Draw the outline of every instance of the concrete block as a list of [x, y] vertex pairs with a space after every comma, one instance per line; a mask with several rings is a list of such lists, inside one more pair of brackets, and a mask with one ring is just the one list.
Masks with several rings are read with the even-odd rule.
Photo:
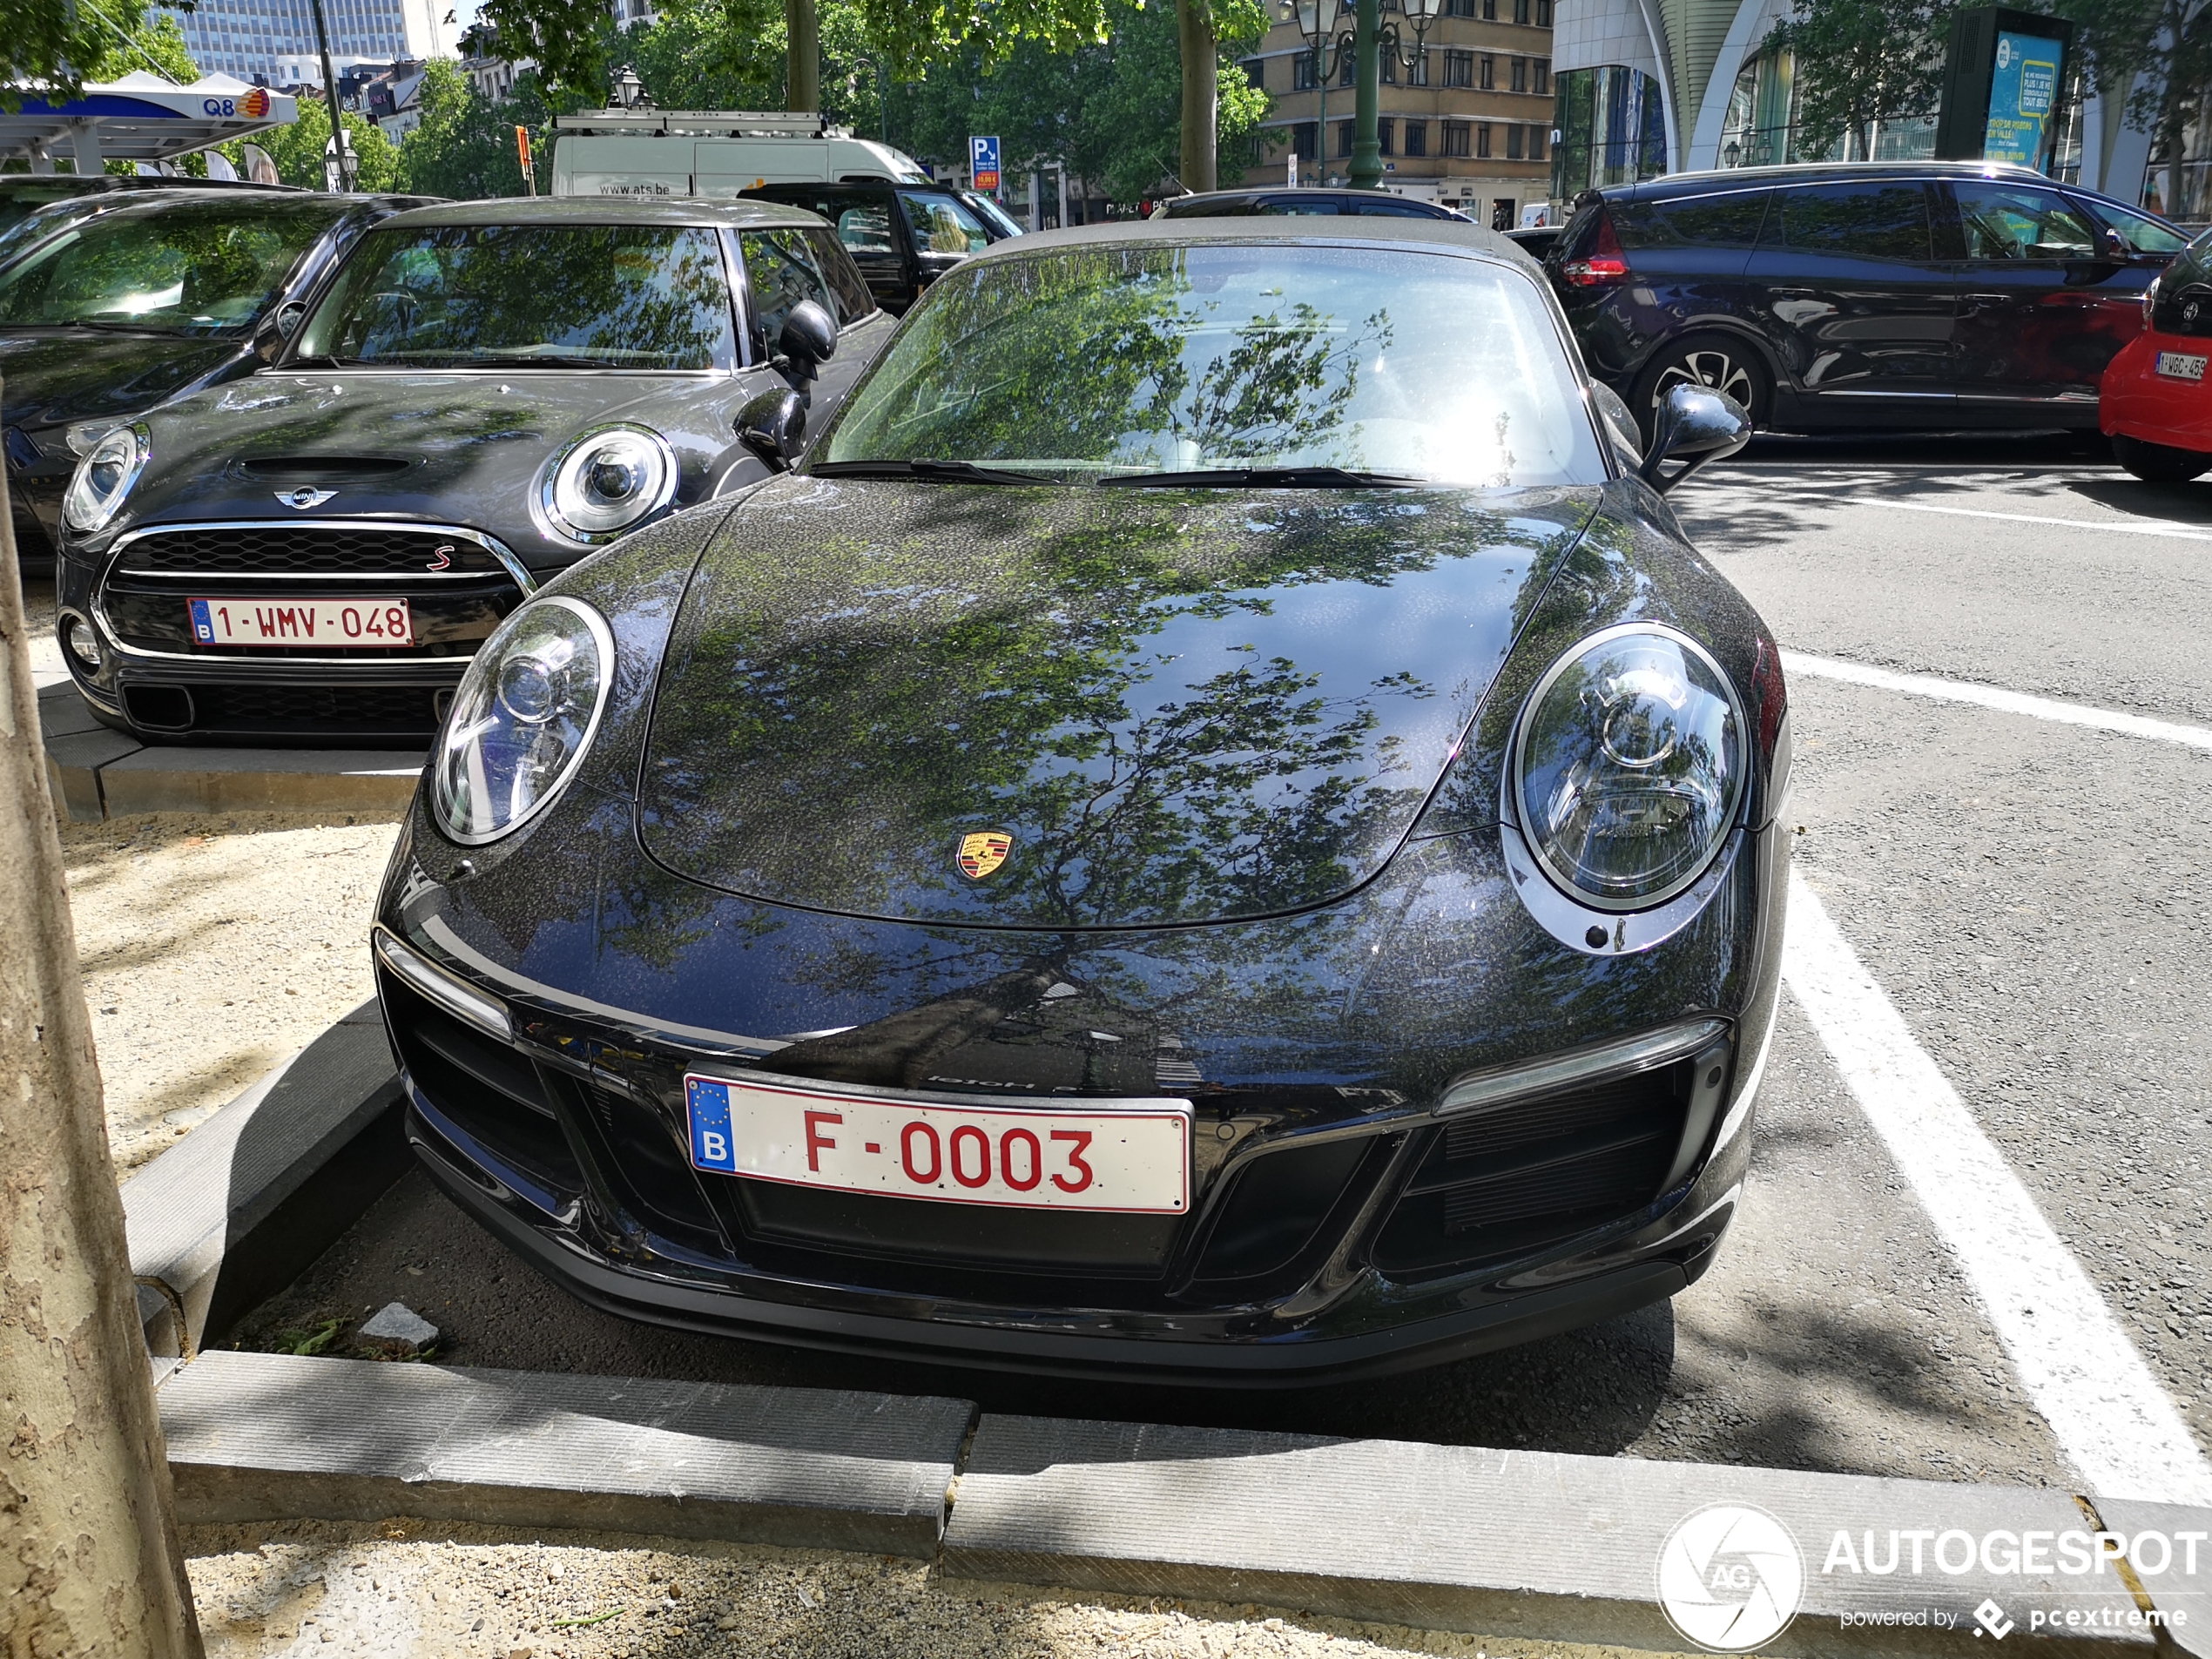
[[2170, 1621], [2166, 1632], [2176, 1648], [2196, 1659], [2212, 1659], [2212, 1508], [2098, 1497], [2094, 1505], [2106, 1528], [2126, 1540], [2121, 1549], [2151, 1603]]
[[259, 811], [398, 813], [410, 801], [426, 758], [421, 752], [217, 748], [163, 745], [145, 747], [103, 765], [99, 782], [109, 816], [137, 813]]
[[125, 1182], [122, 1189], [133, 1274], [166, 1300], [146, 1326], [151, 1352], [190, 1353], [223, 1335], [240, 1315], [295, 1278], [409, 1167], [401, 1124], [399, 1082], [380, 1016], [374, 1001], [362, 1005]]
[[76, 822], [98, 822], [106, 816], [100, 778], [102, 769], [117, 759], [138, 752], [143, 746], [126, 734], [99, 726], [93, 731], [49, 737], [44, 743], [50, 787], [59, 815]]
[[298, 1517], [370, 1520], [396, 1515], [535, 1527], [589, 1527], [928, 1557], [941, 1536], [946, 1490], [974, 1408], [947, 1399], [507, 1372], [214, 1351], [176, 1371], [157, 1395], [183, 1521], [205, 1522]]
[[37, 694], [43, 736], [48, 738], [109, 730], [97, 719], [73, 683], [65, 679], [61, 683], [41, 687]]
[[[1802, 1599], [1793, 1624], [1758, 1651], [1806, 1656], [1981, 1652], [1993, 1645], [1979, 1630], [1974, 1609], [1991, 1600], [2018, 1623], [2013, 1641], [2042, 1653], [2149, 1650], [2150, 1633], [2126, 1622], [2135, 1604], [2115, 1574], [2071, 1578], [1939, 1570], [1931, 1552], [1920, 1574], [1828, 1570], [1837, 1534], [1887, 1554], [1890, 1534], [2087, 1530], [2084, 1517], [2066, 1493], [1427, 1445], [985, 1415], [957, 1487], [941, 1564], [947, 1577], [1242, 1602], [1501, 1636], [1687, 1650], [1657, 1605], [1661, 1548], [1678, 1524], [1712, 1504], [1750, 1506], [1781, 1521], [1794, 1536], [1803, 1563]], [[2095, 1631], [2028, 1632], [2029, 1604], [2074, 1606], [2104, 1622]], [[1856, 1620], [1902, 1613], [1925, 1623], [1859, 1625]]]

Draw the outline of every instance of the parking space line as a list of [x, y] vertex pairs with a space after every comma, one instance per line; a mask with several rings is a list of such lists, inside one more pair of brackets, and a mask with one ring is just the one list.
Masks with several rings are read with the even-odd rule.
[[2015, 523], [2040, 524], [2212, 543], [2212, 530], [2164, 522], [2145, 523], [2109, 521], [2088, 521], [2064, 517], [1991, 511], [1929, 503], [1885, 500], [1878, 503], [1880, 508]]
[[1785, 674], [1824, 678], [1921, 697], [1960, 703], [2079, 726], [2212, 750], [2212, 729], [2021, 693], [1993, 686], [1928, 675], [1903, 673], [1784, 649], [1780, 654]]
[[1834, 923], [1803, 874], [1792, 871], [1784, 961], [1786, 981], [1854, 1096], [1975, 1289], [2029, 1396], [2072, 1464], [2094, 1494], [2178, 1503], [2212, 1504], [2212, 1468], [2174, 1405], [2080, 1264]]

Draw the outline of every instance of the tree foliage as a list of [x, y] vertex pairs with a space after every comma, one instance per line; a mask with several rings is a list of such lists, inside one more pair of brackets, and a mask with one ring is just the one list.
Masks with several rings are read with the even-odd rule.
[[[293, 123], [217, 146], [244, 178], [248, 171], [242, 154], [245, 142], [258, 145], [269, 155], [284, 183], [319, 190], [325, 188], [324, 158], [330, 135], [328, 107], [320, 98], [302, 96], [299, 102], [298, 118]], [[399, 151], [380, 128], [356, 112], [341, 110], [341, 118], [359, 163], [354, 188], [363, 192], [388, 192], [398, 186]]]
[[1956, 0], [1797, 0], [1792, 14], [1777, 24], [1764, 40], [1765, 47], [1792, 51], [1799, 99], [1799, 141], [1810, 153], [1826, 152], [1847, 134], [1854, 135], [1858, 157], [1871, 157], [1878, 118], [1932, 113], [1939, 105], [1949, 23]]
[[2154, 135], [2153, 155], [2164, 155], [2167, 183], [2162, 205], [2169, 213], [2185, 211], [2181, 171], [2185, 126], [2208, 113], [2207, 102], [2212, 96], [2212, 13], [2188, 0], [2054, 0], [2054, 11], [2075, 24], [2074, 57], [2086, 71], [2090, 86], [2106, 98], [2124, 98], [2128, 125]]
[[[3, 13], [7, 25], [0, 57], [0, 106], [11, 110], [20, 106], [17, 88], [44, 82], [72, 97], [83, 83], [108, 81], [135, 71], [156, 72], [181, 85], [199, 78], [173, 16], [149, 16], [148, 8], [136, 0], [10, 0]], [[175, 10], [194, 10], [193, 0], [186, 0]]]

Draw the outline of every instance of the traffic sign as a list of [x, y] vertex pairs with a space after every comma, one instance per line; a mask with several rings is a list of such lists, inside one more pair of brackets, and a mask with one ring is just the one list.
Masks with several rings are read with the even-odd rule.
[[972, 187], [980, 191], [997, 191], [1001, 183], [1001, 148], [999, 137], [995, 136], [970, 136]]

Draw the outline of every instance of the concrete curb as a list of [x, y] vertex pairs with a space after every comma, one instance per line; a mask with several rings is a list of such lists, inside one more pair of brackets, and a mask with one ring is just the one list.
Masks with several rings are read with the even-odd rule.
[[158, 1393], [181, 1521], [207, 1522], [299, 1517], [374, 1521], [392, 1514], [528, 1527], [597, 1528], [930, 1557], [940, 1541], [947, 1489], [974, 1411], [968, 1402], [932, 1398], [483, 1371], [215, 1352], [177, 1371]]
[[146, 745], [98, 723], [72, 685], [66, 682], [41, 689], [39, 705], [50, 780], [58, 814], [79, 823], [141, 813], [255, 811], [398, 813], [409, 802], [426, 757], [418, 752], [225, 748]]
[[151, 1354], [185, 1357], [223, 1336], [239, 1316], [296, 1278], [406, 1170], [410, 1161], [401, 1128], [400, 1087], [379, 1012], [374, 1001], [363, 1004], [124, 1183], [122, 1189], [132, 1263]]

